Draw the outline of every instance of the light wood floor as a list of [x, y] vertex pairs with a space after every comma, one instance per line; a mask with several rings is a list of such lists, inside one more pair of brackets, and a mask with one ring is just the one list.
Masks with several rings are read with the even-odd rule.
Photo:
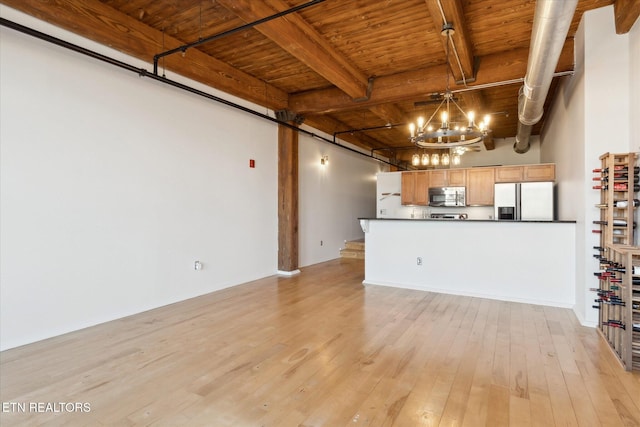
[[625, 372], [595, 330], [580, 326], [571, 310], [381, 287], [363, 287], [362, 260], [340, 259], [302, 269], [301, 275], [292, 278], [272, 277], [16, 349], [0, 353], [0, 396], [5, 410], [7, 403], [87, 402], [90, 406], [90, 413], [34, 413], [2, 412], [0, 425], [51, 425], [280, 426], [571, 426], [640, 426], [640, 374]]

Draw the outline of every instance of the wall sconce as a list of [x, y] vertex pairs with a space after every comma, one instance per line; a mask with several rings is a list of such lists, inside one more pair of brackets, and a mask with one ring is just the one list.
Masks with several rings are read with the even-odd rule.
[[323, 166], [327, 166], [329, 162], [329, 156], [327, 155], [321, 157], [320, 164]]

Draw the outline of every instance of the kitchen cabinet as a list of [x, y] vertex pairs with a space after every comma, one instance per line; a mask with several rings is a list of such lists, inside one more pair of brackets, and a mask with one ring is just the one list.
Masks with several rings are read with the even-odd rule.
[[541, 164], [537, 165], [527, 165], [523, 166], [523, 182], [549, 181], [555, 181], [555, 164]]
[[480, 168], [468, 169], [466, 175], [466, 204], [469, 206], [493, 206], [494, 202], [494, 189], [495, 179], [494, 168], [488, 167], [490, 168]]
[[523, 166], [503, 166], [501, 167], [495, 167], [495, 183], [505, 183], [522, 182], [523, 178]]
[[401, 205], [415, 205], [428, 206], [428, 186], [429, 176], [427, 171], [418, 171], [414, 172], [402, 172], [401, 179]]
[[555, 181], [555, 164], [538, 164], [534, 165], [506, 166], [495, 167], [495, 182], [498, 183], [525, 182], [532, 182]]
[[466, 186], [466, 169], [445, 169], [443, 170], [433, 170], [429, 171], [429, 187], [439, 187]]

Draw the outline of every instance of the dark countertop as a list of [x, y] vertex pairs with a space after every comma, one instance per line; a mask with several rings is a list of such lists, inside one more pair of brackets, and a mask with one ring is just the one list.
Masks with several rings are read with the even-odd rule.
[[565, 223], [574, 224], [577, 222], [574, 220], [554, 220], [550, 221], [546, 220], [522, 220], [518, 221], [510, 220], [503, 220], [481, 219], [469, 219], [463, 220], [442, 218], [444, 219], [420, 218], [358, 218], [358, 220], [369, 220], [392, 221], [422, 221], [439, 222], [443, 221], [456, 222], [477, 222], [500, 223]]

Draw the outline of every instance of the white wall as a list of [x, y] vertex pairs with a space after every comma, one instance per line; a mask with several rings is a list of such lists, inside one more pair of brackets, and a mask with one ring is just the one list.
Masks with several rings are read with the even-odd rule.
[[498, 138], [494, 139], [495, 148], [492, 150], [486, 150], [482, 146], [482, 150], [477, 152], [468, 152], [461, 156], [461, 162], [459, 167], [464, 168], [479, 166], [511, 165], [534, 164], [540, 163], [540, 144], [538, 136], [532, 136], [530, 149], [527, 153], [519, 154], [512, 149], [516, 138]]
[[[376, 173], [388, 169], [386, 164], [375, 161], [304, 134], [299, 135], [299, 161], [300, 165], [299, 176], [300, 193], [299, 206], [300, 211], [299, 230], [300, 241], [299, 248], [299, 263], [301, 267], [336, 258], [345, 241], [359, 239], [364, 237], [358, 221], [359, 217], [375, 217], [376, 201]], [[323, 167], [320, 163], [320, 158], [325, 155], [329, 157], [329, 164]], [[330, 135], [321, 134], [328, 139]]]
[[569, 307], [574, 303], [574, 257], [573, 244], [575, 232], [575, 223], [550, 223], [474, 221], [371, 220], [366, 222], [366, 245], [365, 284], [381, 285], [536, 304]]
[[[0, 344], [3, 350], [277, 273], [277, 125], [257, 117], [93, 60], [2, 27], [0, 37]], [[339, 241], [355, 236], [356, 218], [368, 202], [360, 193], [368, 190], [365, 182], [379, 169], [379, 163], [366, 159], [354, 170], [339, 165], [346, 155], [338, 150], [330, 154], [340, 174], [326, 184], [333, 185], [340, 179], [353, 182], [336, 189], [323, 189], [323, 206], [341, 208], [316, 214], [317, 205], [301, 196], [301, 248], [308, 248], [307, 239], [325, 238], [331, 254], [311, 252], [303, 258], [307, 264], [338, 257]], [[149, 65], [2, 6], [1, 16], [148, 70]], [[261, 108], [168, 73], [168, 77], [263, 112]], [[305, 177], [318, 171], [306, 171], [308, 154], [301, 154], [301, 192], [314, 191], [318, 186]], [[321, 223], [341, 224], [317, 236], [308, 232]], [[325, 143], [301, 140], [301, 153]], [[193, 270], [196, 259], [204, 264], [202, 271]], [[249, 168], [249, 159], [256, 160], [256, 169]], [[369, 197], [375, 197], [374, 186]]]
[[594, 251], [592, 247], [599, 244], [598, 235], [592, 233], [593, 226], [592, 221], [599, 219], [599, 210], [594, 206], [599, 200], [599, 193], [593, 190], [592, 170], [600, 165], [599, 156], [606, 152], [612, 153], [633, 151], [630, 147], [630, 108], [631, 100], [640, 96], [637, 85], [631, 86], [630, 60], [638, 56], [638, 51], [630, 52], [629, 35], [616, 35], [613, 17], [613, 6], [585, 12], [576, 36], [576, 73], [561, 84], [560, 94], [550, 112], [550, 116], [542, 135], [542, 147], [541, 158], [543, 162], [556, 162], [560, 197], [559, 206], [560, 219], [576, 219], [576, 305], [574, 311], [583, 324], [592, 325], [597, 324], [597, 311], [591, 308], [594, 294], [587, 289], [598, 285], [592, 273], [597, 269], [597, 262], [593, 257]]

